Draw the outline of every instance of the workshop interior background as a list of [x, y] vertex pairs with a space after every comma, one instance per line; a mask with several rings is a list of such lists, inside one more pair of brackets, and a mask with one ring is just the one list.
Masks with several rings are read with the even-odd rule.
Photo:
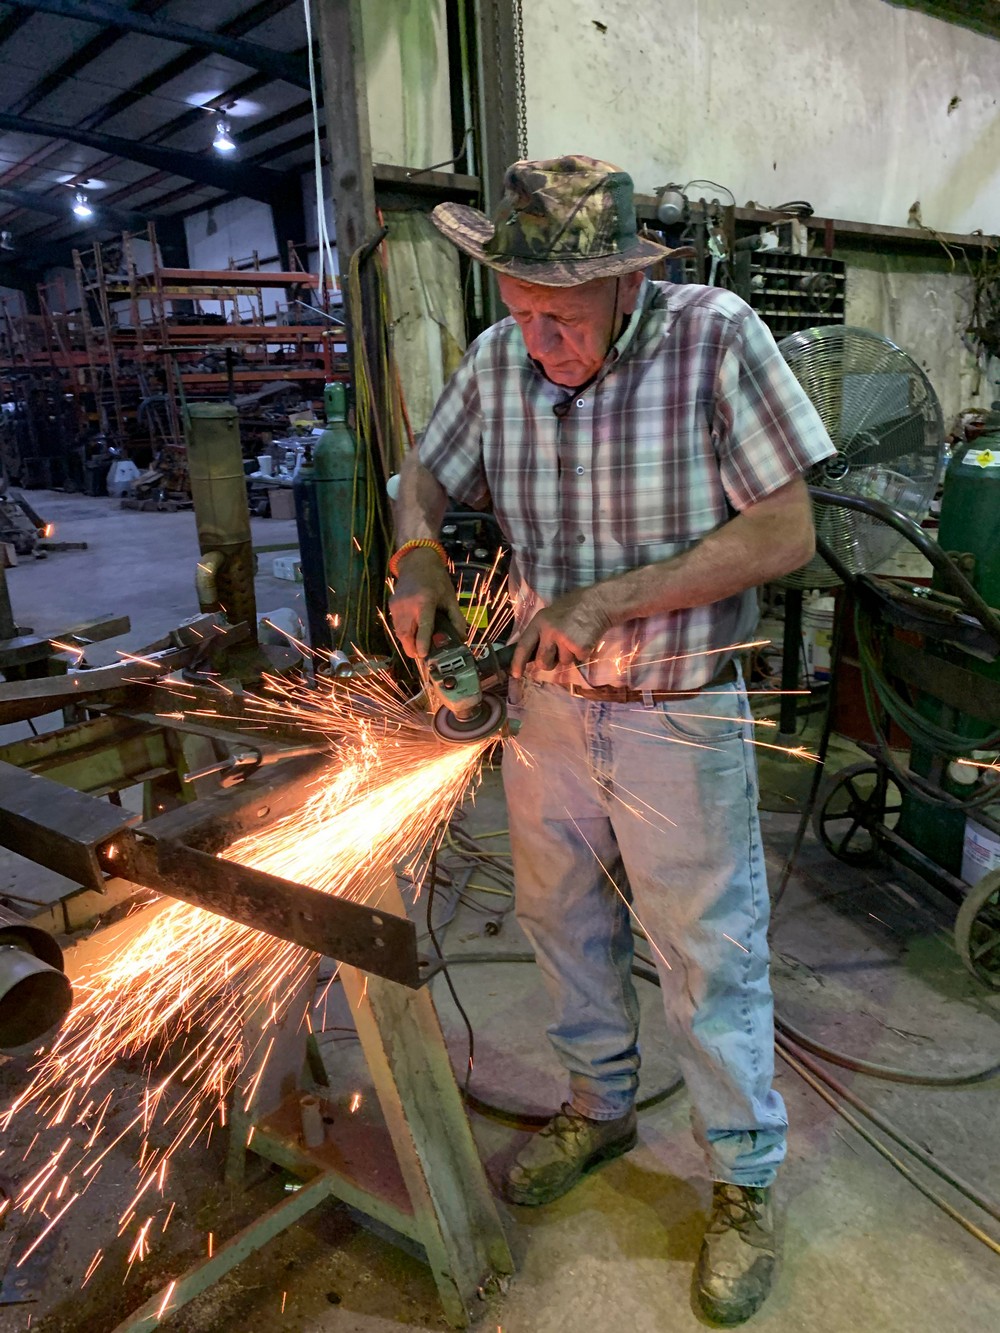
[[[122, 848], [135, 821], [210, 800], [307, 760], [280, 751], [315, 739], [263, 706], [253, 723], [273, 727], [255, 751], [228, 704], [211, 723], [170, 731], [153, 681], [205, 668], [195, 636], [220, 634], [223, 680], [303, 668], [300, 639], [335, 653], [349, 647], [342, 616], [370, 614], [373, 656], [385, 651], [374, 615], [387, 554], [385, 486], [472, 334], [489, 321], [493, 291], [432, 228], [427, 213], [441, 199], [495, 204], [501, 167], [517, 156], [519, 100], [531, 159], [580, 152], [622, 165], [634, 177], [641, 221], [669, 240], [690, 232], [702, 267], [670, 277], [706, 281], [713, 225], [728, 243], [768, 235], [741, 271], [732, 250], [719, 276], [760, 307], [786, 255], [809, 261], [779, 333], [835, 322], [892, 340], [924, 373], [940, 405], [942, 448], [1000, 429], [1000, 64], [1000, 3], [865, 0], [523, 0], [312, 0], [321, 132], [315, 141], [303, 7], [299, 0], [123, 0], [89, 3], [0, 3], [0, 573], [0, 841], [0, 919], [11, 912], [61, 940], [69, 976], [123, 942], [155, 890], [205, 908], [216, 890], [192, 888], [206, 857], [251, 831], [238, 804], [221, 806], [227, 839], [186, 824], [173, 863], [134, 837], [135, 894], [99, 903], [112, 838]], [[149, 1055], [138, 1043], [108, 1073], [108, 1157], [97, 1181], [27, 1255], [40, 1229], [18, 1202], [37, 1135], [53, 1153], [69, 1131], [50, 1127], [59, 1088], [1, 1123], [0, 1333], [317, 1329], [359, 1333], [460, 1324], [467, 1312], [503, 1333], [562, 1333], [577, 1326], [697, 1329], [688, 1283], [708, 1198], [681, 1091], [642, 1117], [639, 1148], [541, 1216], [513, 1215], [487, 1189], [517, 1140], [511, 1117], [464, 1110], [436, 1038], [433, 998], [459, 1085], [466, 1079], [466, 1027], [440, 974], [405, 1014], [361, 927], [340, 981], [321, 963], [322, 1014], [301, 1000], [321, 1037], [299, 1052], [304, 1020], [286, 1012], [282, 1031], [311, 1070], [326, 1158], [299, 1141], [315, 1126], [279, 1123], [290, 1070], [274, 1075], [274, 1112], [236, 1167], [226, 1125], [183, 1146], [150, 1192], [158, 1207], [132, 1211], [144, 1125], [125, 1128]], [[856, 1058], [836, 1075], [924, 1153], [910, 1164], [922, 1194], [846, 1121], [786, 1061], [778, 1073], [793, 1125], [785, 1261], [775, 1293], [754, 1324], [762, 1330], [996, 1330], [1000, 1240], [997, 1080], [963, 1077], [996, 1063], [1000, 964], [967, 960], [1000, 941], [996, 891], [954, 937], [963, 843], [947, 876], [930, 881], [873, 828], [860, 853], [836, 858], [801, 811], [838, 809], [812, 781], [814, 764], [760, 750], [763, 821], [772, 887], [787, 877], [773, 945], [776, 1004], [796, 1030]], [[559, 1104], [561, 1084], [544, 1039], [545, 994], [533, 968], [501, 961], [526, 947], [512, 914], [499, 765], [485, 753], [477, 798], [461, 806], [442, 854], [436, 919], [414, 887], [429, 867], [395, 830], [379, 844], [386, 874], [396, 864], [413, 928], [401, 947], [470, 955], [452, 977], [477, 1037], [475, 1094], [523, 1119]], [[765, 589], [757, 684], [810, 690], [791, 719], [760, 706], [791, 748], [825, 755], [826, 782], [853, 764], [863, 768], [860, 805], [895, 829], [898, 813], [864, 721], [858, 646], [836, 640], [830, 587], [808, 594], [788, 680], [781, 647], [788, 589]], [[353, 427], [369, 455], [365, 488], [360, 569], [320, 549], [316, 610], [296, 488], [307, 440], [319, 453], [327, 382], [365, 386]], [[185, 408], [225, 404], [201, 424], [239, 438], [249, 516], [227, 532], [226, 558], [250, 559], [249, 644], [219, 628], [213, 529], [185, 463]], [[47, 799], [14, 817], [14, 769], [48, 776], [118, 812], [93, 835], [47, 836]], [[673, 1085], [675, 1070], [650, 986], [643, 999], [644, 1091]], [[491, 586], [492, 533], [456, 522], [449, 554]], [[44, 684], [82, 674], [81, 666], [117, 672], [87, 708]], [[21, 1051], [0, 1068], [3, 1111], [31, 1084], [31, 1057]], [[1000, 503], [986, 462], [977, 540], [1000, 538]], [[76, 1191], [54, 1172], [32, 1196], [51, 1220]], [[348, 611], [324, 600], [332, 566], [365, 586]], [[907, 549], [888, 572], [929, 588], [930, 565]], [[995, 676], [985, 671], [977, 720], [998, 727]], [[919, 1071], [913, 1083], [866, 1077], [857, 1060]], [[970, 743], [985, 797], [998, 749]], [[977, 846], [1000, 878], [1000, 839], [984, 825]], [[409, 1042], [433, 1077], [429, 1091], [393, 1045]], [[385, 226], [375, 265], [347, 264]], [[34, 737], [92, 728], [43, 754]], [[290, 912], [267, 917], [280, 940], [296, 939]], [[839, 709], [830, 720], [838, 651], [846, 655]], [[670, 188], [684, 201], [684, 216], [657, 215]], [[918, 520], [934, 536], [941, 485]], [[76, 1127], [105, 1123], [97, 1093]], [[295, 860], [259, 869], [297, 881]], [[391, 1175], [388, 1204], [365, 1176]], [[210, 30], [220, 41], [191, 45], [190, 29]], [[435, 783], [435, 800], [473, 772]], [[396, 717], [405, 690], [380, 701]]]

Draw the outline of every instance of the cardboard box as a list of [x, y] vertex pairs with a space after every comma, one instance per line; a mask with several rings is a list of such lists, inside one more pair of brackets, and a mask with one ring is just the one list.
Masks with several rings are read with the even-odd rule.
[[294, 494], [291, 487], [274, 487], [269, 489], [269, 497], [271, 517], [277, 519], [289, 519], [295, 517], [294, 500]]

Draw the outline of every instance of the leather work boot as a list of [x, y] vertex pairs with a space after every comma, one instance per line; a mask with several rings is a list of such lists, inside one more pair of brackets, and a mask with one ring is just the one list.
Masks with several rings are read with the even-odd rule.
[[630, 1151], [637, 1144], [637, 1122], [634, 1107], [625, 1116], [609, 1121], [594, 1121], [576, 1112], [568, 1102], [561, 1109], [517, 1156], [504, 1181], [504, 1194], [510, 1202], [525, 1206], [542, 1205], [561, 1197], [592, 1167]]
[[755, 1313], [765, 1300], [771, 1288], [776, 1260], [776, 1248], [772, 1187], [757, 1188], [717, 1182], [713, 1186], [713, 1208], [696, 1269], [697, 1295], [702, 1311], [716, 1323], [729, 1326], [741, 1323]]

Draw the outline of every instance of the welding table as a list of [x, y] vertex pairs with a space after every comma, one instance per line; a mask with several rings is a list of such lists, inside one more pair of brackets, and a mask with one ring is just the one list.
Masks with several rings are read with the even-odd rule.
[[[302, 1187], [174, 1283], [165, 1319], [323, 1201], [334, 1197], [422, 1248], [434, 1276], [447, 1320], [456, 1327], [466, 1326], [479, 1296], [513, 1270], [513, 1262], [474, 1142], [426, 981], [434, 970], [417, 952], [415, 927], [406, 917], [393, 875], [372, 886], [376, 906], [350, 902], [222, 858], [226, 845], [299, 809], [319, 759], [316, 755], [279, 760], [232, 788], [192, 797], [218, 778], [187, 782], [185, 777], [241, 745], [261, 747], [259, 732], [239, 733], [239, 713], [216, 726], [192, 727], [166, 720], [168, 671], [189, 648], [181, 647], [156, 666], [117, 671], [110, 691], [88, 691], [88, 719], [0, 748], [0, 844], [70, 878], [76, 885], [30, 918], [58, 934], [95, 923], [106, 910], [136, 896], [139, 886], [165, 893], [302, 946], [340, 961], [340, 981], [349, 999], [382, 1116], [341, 1117], [333, 1140], [311, 1150], [301, 1144], [300, 1095], [308, 1089], [308, 1040], [300, 1020], [314, 993], [315, 967], [294, 1001], [257, 1090], [252, 1121], [233, 1106], [227, 1177], [239, 1181], [248, 1149], [301, 1177]], [[80, 688], [57, 679], [29, 683], [28, 697], [0, 684], [0, 721], [32, 715], [23, 708], [57, 707]], [[118, 1326], [114, 1333], [146, 1333], [159, 1322], [162, 1292]], [[140, 783], [145, 787], [143, 820], [103, 798]]]

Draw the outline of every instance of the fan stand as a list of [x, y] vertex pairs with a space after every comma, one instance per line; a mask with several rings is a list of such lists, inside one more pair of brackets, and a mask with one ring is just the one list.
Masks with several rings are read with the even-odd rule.
[[779, 732], [776, 738], [776, 744], [787, 746], [797, 745], [797, 691], [799, 684], [799, 658], [801, 647], [804, 594], [801, 588], [786, 588], [784, 603], [784, 624], [782, 652], [780, 710], [779, 719]]
[[[784, 588], [785, 612], [782, 653], [779, 731], [773, 738], [774, 745], [795, 748], [801, 744], [801, 737], [797, 734], [798, 718], [797, 711], [804, 590], [799, 588]], [[760, 792], [759, 803], [761, 809], [769, 812], [789, 814], [800, 813], [808, 797], [812, 779], [812, 766], [801, 759], [775, 750], [758, 750], [757, 759]]]

